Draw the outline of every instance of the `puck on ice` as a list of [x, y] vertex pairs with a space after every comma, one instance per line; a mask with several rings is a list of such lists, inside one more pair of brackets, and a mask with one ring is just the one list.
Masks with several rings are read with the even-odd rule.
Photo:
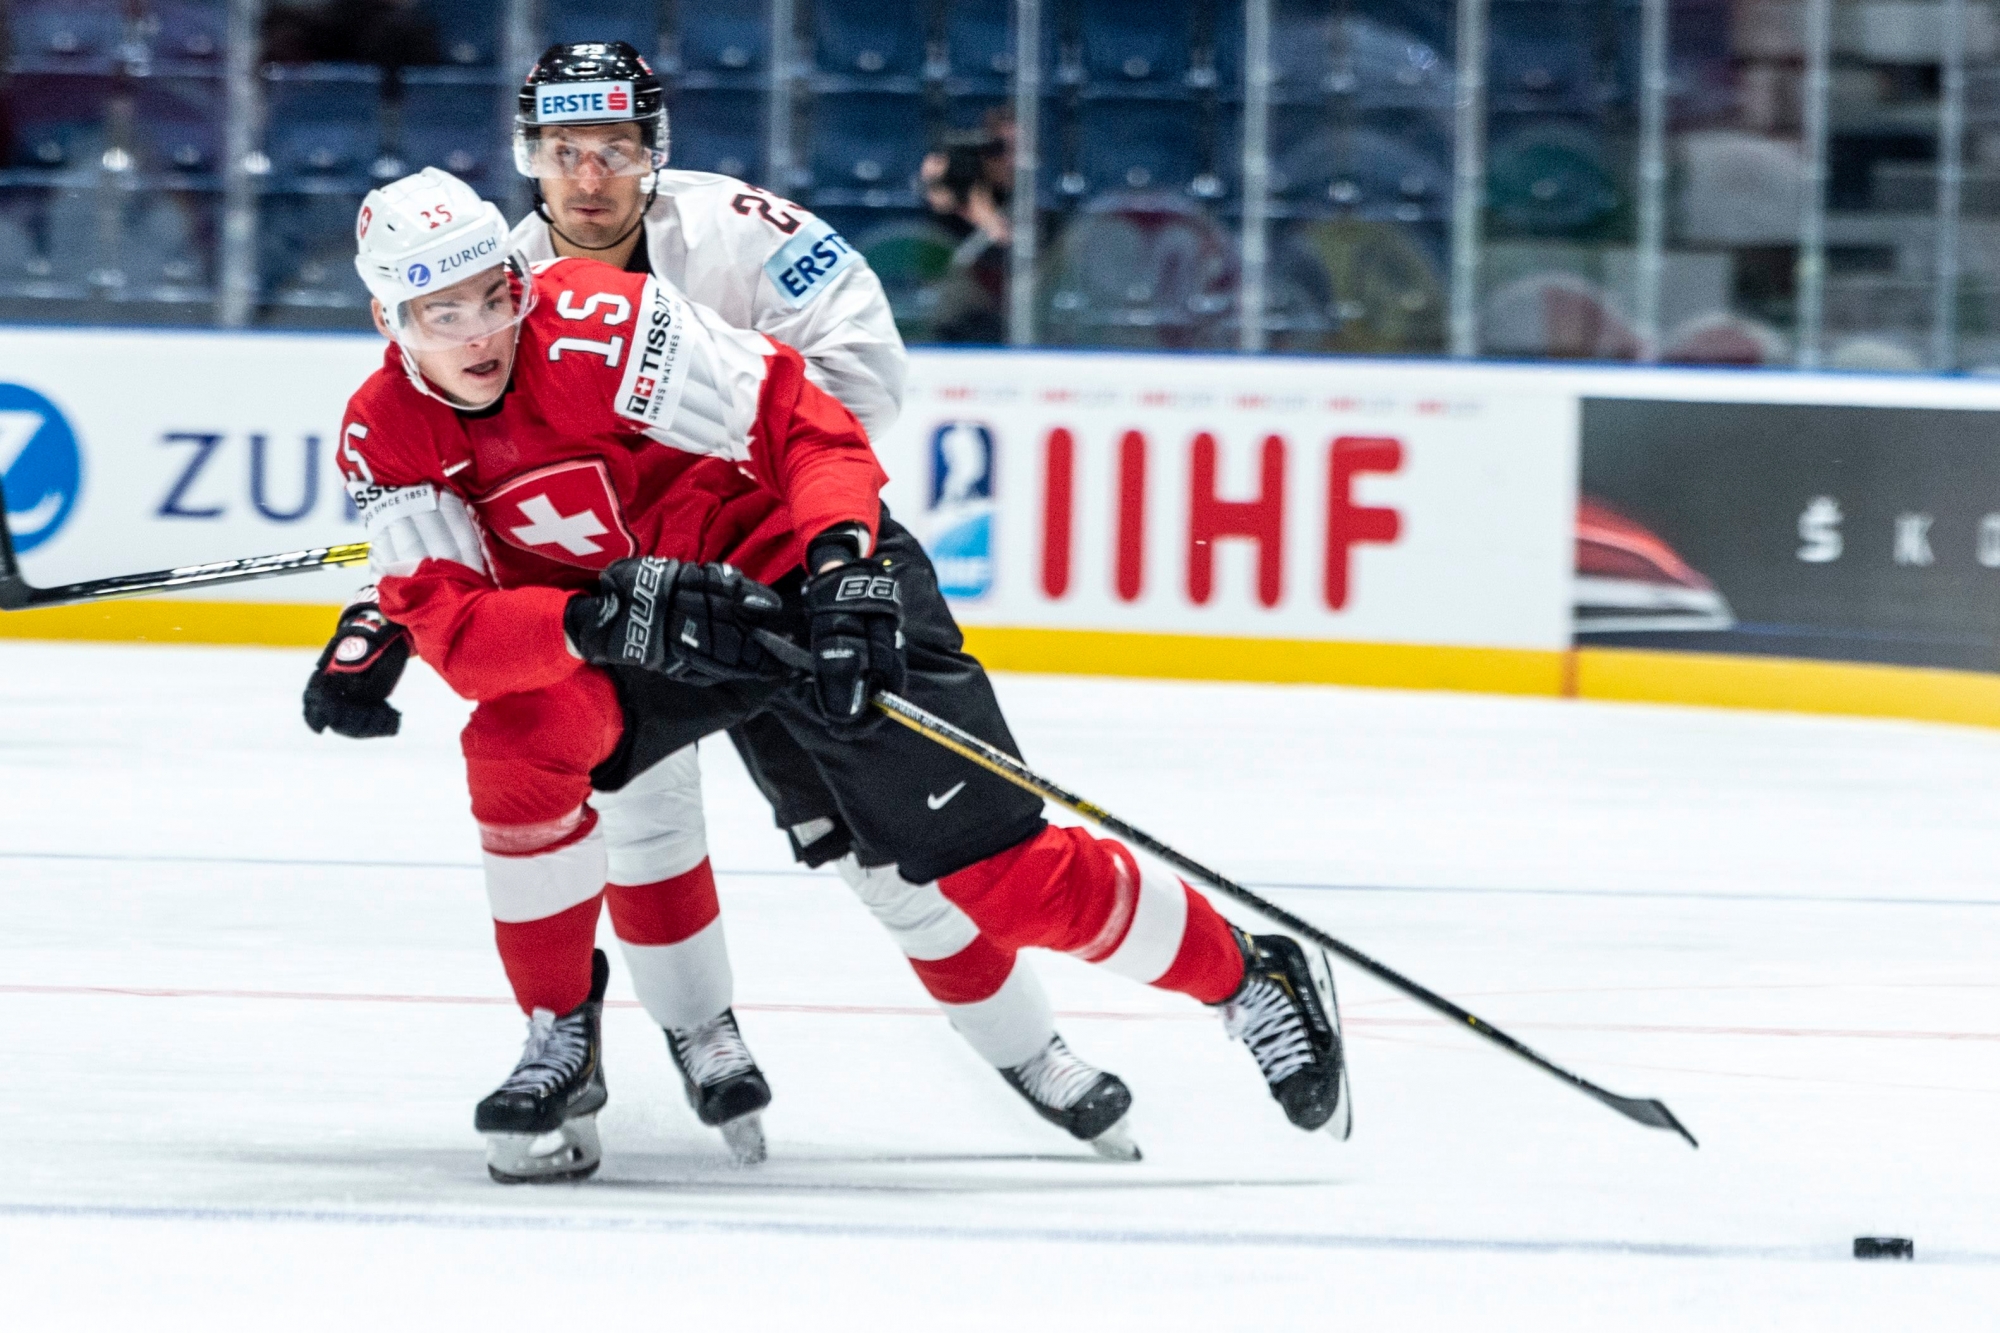
[[1874, 1237], [1864, 1236], [1854, 1238], [1853, 1253], [1855, 1258], [1861, 1260], [1889, 1259], [1896, 1260], [1914, 1260], [1914, 1243], [1912, 1239], [1900, 1237]]

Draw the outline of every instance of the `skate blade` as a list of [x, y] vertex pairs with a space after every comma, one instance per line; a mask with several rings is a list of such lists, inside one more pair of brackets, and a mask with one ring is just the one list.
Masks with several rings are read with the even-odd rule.
[[1336, 1140], [1344, 1142], [1350, 1138], [1352, 1130], [1352, 1101], [1347, 1068], [1347, 1053], [1329, 959], [1323, 950], [1313, 950], [1308, 955], [1308, 969], [1321, 996], [1323, 1006], [1333, 1027], [1341, 1058], [1337, 1107], [1333, 1115], [1321, 1129]]
[[1136, 1162], [1142, 1160], [1142, 1152], [1131, 1134], [1128, 1122], [1130, 1117], [1123, 1117], [1088, 1143], [1097, 1155], [1108, 1160], [1124, 1162]]
[[763, 1163], [767, 1157], [767, 1145], [761, 1126], [761, 1116], [754, 1112], [724, 1123], [719, 1128], [737, 1166], [751, 1166]]
[[593, 1115], [568, 1121], [557, 1130], [543, 1135], [515, 1134], [488, 1134], [488, 1168], [491, 1178], [501, 1184], [551, 1183], [585, 1178], [595, 1172], [601, 1163], [601, 1147]]
[[1339, 1082], [1338, 1103], [1334, 1114], [1321, 1129], [1338, 1141], [1346, 1142], [1350, 1137], [1352, 1130], [1352, 1115], [1351, 1096], [1346, 1068], [1343, 1061]]

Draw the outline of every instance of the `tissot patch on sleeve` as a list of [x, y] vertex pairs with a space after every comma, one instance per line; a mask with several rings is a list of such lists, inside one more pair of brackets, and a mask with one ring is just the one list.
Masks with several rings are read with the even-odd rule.
[[842, 273], [859, 261], [859, 255], [839, 233], [822, 220], [814, 218], [765, 262], [764, 269], [783, 300], [795, 309], [804, 307], [819, 297]]
[[438, 507], [436, 490], [429, 484], [401, 487], [388, 487], [351, 480], [346, 487], [364, 525], [372, 530], [411, 514], [435, 511]]
[[685, 302], [655, 278], [648, 278], [644, 286], [634, 337], [634, 349], [620, 380], [613, 409], [621, 416], [657, 430], [665, 431], [671, 425], [683, 391], [688, 371], [688, 339], [693, 336], [692, 313]]

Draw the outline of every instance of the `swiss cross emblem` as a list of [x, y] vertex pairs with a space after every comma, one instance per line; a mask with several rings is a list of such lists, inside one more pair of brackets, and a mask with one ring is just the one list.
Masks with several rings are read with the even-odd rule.
[[627, 527], [603, 460], [580, 459], [539, 469], [510, 480], [475, 502], [486, 531], [511, 545], [557, 562], [600, 571], [616, 561], [638, 554], [638, 544]]

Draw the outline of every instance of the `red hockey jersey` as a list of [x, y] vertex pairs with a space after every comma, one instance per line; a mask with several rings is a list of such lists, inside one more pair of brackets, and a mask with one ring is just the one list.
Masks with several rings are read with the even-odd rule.
[[[520, 329], [512, 380], [500, 402], [481, 412], [459, 412], [414, 387], [396, 347], [349, 402], [338, 457], [350, 491], [369, 528], [383, 612], [410, 629], [418, 651], [461, 695], [479, 700], [553, 684], [581, 665], [562, 642], [561, 611], [573, 591], [595, 587], [599, 570], [636, 554], [730, 563], [772, 582], [802, 562], [805, 541], [838, 524], [861, 523], [874, 532], [884, 476], [859, 424], [842, 405], [806, 380], [799, 354], [758, 334], [730, 327], [659, 280], [585, 260], [559, 259], [536, 266], [537, 302]], [[411, 541], [418, 530], [447, 534], [444, 540]]]

